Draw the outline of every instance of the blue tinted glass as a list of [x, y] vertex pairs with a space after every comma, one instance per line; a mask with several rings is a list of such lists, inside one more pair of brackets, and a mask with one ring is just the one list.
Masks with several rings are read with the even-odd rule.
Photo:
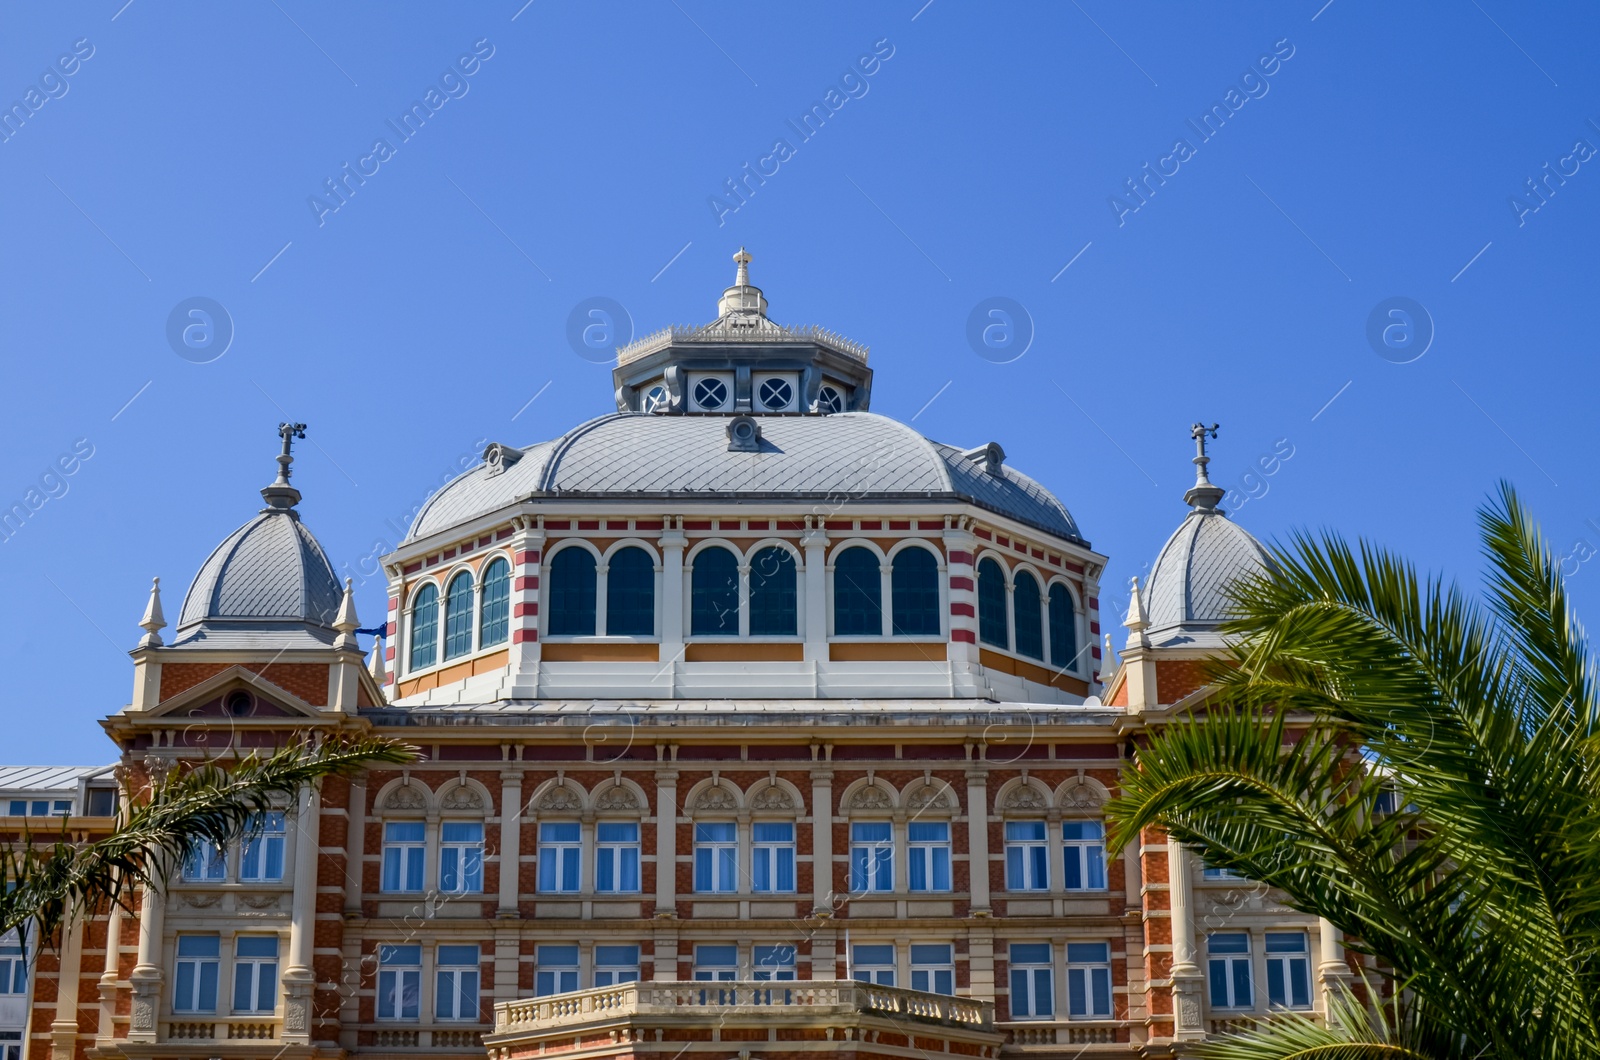
[[753, 837], [756, 842], [792, 842], [794, 838], [794, 827], [792, 823], [772, 823], [760, 822], [753, 825]]
[[385, 825], [385, 837], [387, 841], [395, 843], [423, 842], [425, 838], [425, 824], [421, 822], [390, 822]]
[[483, 835], [483, 827], [481, 823], [473, 822], [447, 822], [442, 825], [442, 841], [447, 842], [463, 843], [472, 842], [481, 842]]
[[781, 944], [780, 945], [756, 946], [753, 951], [754, 964], [758, 967], [772, 968], [777, 967], [788, 967], [794, 965], [796, 951], [793, 945]]
[[978, 565], [979, 629], [980, 641], [1001, 648], [1009, 648], [1006, 609], [1006, 595], [1004, 575], [998, 563], [993, 558], [985, 558]]
[[1097, 840], [1103, 838], [1104, 830], [1102, 822], [1081, 820], [1077, 821], [1070, 820], [1063, 822], [1063, 835], [1066, 840]]
[[1249, 936], [1244, 933], [1222, 933], [1208, 936], [1208, 952], [1217, 954], [1230, 953], [1249, 953]]
[[1013, 597], [1015, 647], [1016, 653], [1043, 661], [1044, 655], [1040, 595], [1037, 580], [1029, 573], [1023, 571], [1017, 573], [1014, 580]]
[[911, 822], [908, 826], [908, 839], [912, 842], [947, 842], [949, 838], [949, 827], [947, 823], [937, 822]]
[[278, 955], [279, 941], [276, 936], [239, 936], [236, 941], [236, 952], [239, 957], [274, 957]]
[[623, 822], [603, 822], [598, 825], [598, 841], [603, 842], [624, 843], [622, 842], [637, 842], [639, 835], [639, 827], [637, 823]]
[[632, 966], [638, 964], [639, 952], [639, 946], [595, 946], [595, 964], [601, 966]]
[[504, 558], [495, 558], [485, 569], [480, 596], [480, 628], [479, 635], [480, 647], [485, 647], [507, 641], [509, 625], [510, 566]]
[[1005, 832], [1007, 841], [1043, 841], [1045, 837], [1046, 822], [1040, 821], [1015, 821], [1007, 822]]
[[895, 954], [893, 945], [885, 945], [867, 944], [855, 946], [853, 956], [855, 963], [865, 965], [890, 965], [895, 963]]
[[469, 965], [474, 966], [479, 963], [479, 948], [475, 945], [439, 945], [437, 952], [437, 960], [440, 965], [457, 966]]
[[1068, 943], [1067, 948], [1067, 959], [1069, 963], [1105, 963], [1109, 961], [1109, 945], [1105, 943]]
[[448, 660], [470, 653], [472, 645], [473, 610], [473, 585], [471, 575], [465, 571], [453, 577], [447, 587], [445, 610], [445, 647], [444, 658]]
[[1077, 654], [1076, 639], [1076, 617], [1070, 593], [1065, 586], [1058, 583], [1049, 590], [1049, 631], [1051, 664], [1058, 667], [1068, 667], [1075, 663]]
[[540, 826], [540, 833], [541, 841], [549, 843], [575, 843], [580, 841], [581, 827], [578, 823], [545, 823]]
[[760, 550], [751, 558], [749, 580], [750, 585], [749, 600], [750, 612], [749, 631], [752, 636], [791, 636], [797, 634], [797, 580], [795, 559], [787, 550], [775, 546]]
[[729, 966], [737, 964], [737, 946], [729, 945], [700, 945], [695, 948], [695, 963], [704, 966]]
[[651, 636], [654, 632], [655, 605], [654, 594], [654, 561], [650, 554], [638, 547], [626, 547], [613, 554], [608, 563], [607, 588], [607, 634], [614, 636]]
[[950, 964], [953, 949], [948, 945], [914, 944], [911, 947], [911, 961], [915, 964]]
[[179, 957], [217, 957], [220, 953], [220, 937], [213, 935], [179, 935], [177, 952]]
[[695, 826], [695, 837], [697, 842], [732, 842], [736, 840], [736, 825], [732, 823], [704, 823]]
[[583, 548], [573, 546], [556, 553], [550, 564], [549, 600], [550, 608], [548, 631], [552, 635], [590, 636], [596, 633], [596, 563], [593, 555]]
[[1031, 944], [1013, 944], [1010, 948], [1010, 961], [1015, 964], [1047, 964], [1051, 962], [1050, 944]]
[[882, 615], [880, 561], [874, 553], [863, 547], [846, 548], [834, 561], [834, 634], [839, 635], [882, 635]]
[[1306, 935], [1299, 933], [1276, 933], [1270, 932], [1265, 935], [1265, 949], [1267, 953], [1302, 953], [1307, 951]]
[[892, 826], [890, 822], [864, 822], [852, 824], [852, 840], [859, 842], [889, 842], [892, 837]]
[[432, 665], [436, 661], [438, 626], [438, 591], [435, 585], [428, 584], [418, 591], [413, 599], [411, 611], [410, 668], [414, 670]]
[[562, 945], [543, 945], [538, 947], [536, 952], [537, 962], [543, 965], [570, 966], [578, 964], [578, 947]]
[[739, 578], [736, 557], [726, 548], [712, 547], [694, 556], [691, 580], [691, 634], [699, 636], [735, 636], [739, 634]]
[[892, 630], [893, 635], [938, 635], [941, 630], [937, 560], [931, 552], [919, 547], [909, 547], [898, 552], [891, 562]]
[[378, 948], [380, 964], [395, 966], [415, 966], [421, 964], [421, 947], [417, 945], [380, 945]]

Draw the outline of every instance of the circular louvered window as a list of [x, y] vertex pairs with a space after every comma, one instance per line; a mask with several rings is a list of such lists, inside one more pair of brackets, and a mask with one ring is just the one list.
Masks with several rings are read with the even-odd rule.
[[641, 402], [641, 411], [648, 413], [664, 412], [668, 405], [668, 394], [664, 386], [653, 386], [644, 396]]
[[721, 408], [726, 404], [728, 396], [727, 385], [721, 380], [712, 378], [702, 380], [695, 385], [694, 392], [695, 402], [701, 409], [710, 410], [716, 410]]
[[835, 414], [844, 411], [845, 404], [843, 395], [838, 389], [830, 385], [824, 385], [820, 390], [818, 400], [818, 410], [824, 414]]
[[770, 410], [782, 410], [788, 408], [791, 403], [793, 395], [793, 389], [790, 383], [781, 379], [770, 379], [760, 383], [759, 394], [762, 406]]

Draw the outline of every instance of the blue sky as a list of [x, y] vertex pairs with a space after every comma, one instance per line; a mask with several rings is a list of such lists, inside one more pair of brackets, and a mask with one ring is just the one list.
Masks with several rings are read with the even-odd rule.
[[[1295, 3], [1131, 6], [1094, 1], [1001, 6], [918, 0], [779, 12], [684, 0], [587, 7], [540, 0], [427, 8], [276, 0], [225, 5], [112, 1], [7, 10], [0, 38], [0, 100], [22, 104], [0, 143], [0, 338], [8, 395], [0, 488], [5, 508], [33, 496], [38, 509], [0, 545], [7, 762], [101, 762], [113, 755], [94, 723], [129, 699], [131, 649], [151, 576], [163, 577], [169, 616], [211, 547], [258, 508], [284, 417], [311, 425], [295, 469], [304, 517], [340, 568], [396, 543], [409, 513], [487, 439], [526, 445], [613, 408], [608, 369], [568, 343], [568, 317], [589, 297], [624, 306], [635, 334], [711, 319], [741, 243], [780, 323], [825, 325], [872, 347], [873, 408], [956, 445], [1001, 441], [1011, 461], [1060, 494], [1095, 547], [1113, 557], [1102, 602], [1108, 621], [1182, 515], [1194, 420], [1221, 422], [1212, 470], [1241, 523], [1264, 539], [1322, 526], [1376, 539], [1473, 585], [1478, 567], [1474, 511], [1501, 477], [1515, 481], [1569, 561], [1580, 610], [1600, 603], [1600, 506], [1592, 436], [1596, 229], [1600, 195], [1600, 81], [1592, 56], [1600, 13], [1585, 5]], [[969, 342], [969, 318], [1006, 298], [1021, 338], [997, 349]], [[192, 298], [210, 299], [214, 333], [178, 338]], [[376, 623], [384, 595], [376, 578], [359, 587], [360, 613]], [[417, 100], [429, 116], [403, 139], [395, 126]], [[340, 203], [324, 187], [336, 177], [355, 190]], [[796, 129], [819, 102], [828, 121]]]

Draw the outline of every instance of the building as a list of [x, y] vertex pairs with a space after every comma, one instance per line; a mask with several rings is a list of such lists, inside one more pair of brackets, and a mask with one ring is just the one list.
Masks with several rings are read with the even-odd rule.
[[1188, 512], [1134, 598], [1120, 661], [1101, 629], [1099, 578], [1106, 561], [1049, 489], [1009, 465], [999, 443], [954, 448], [872, 412], [867, 349], [828, 331], [774, 324], [743, 252], [711, 325], [662, 331], [618, 351], [615, 411], [527, 448], [500, 443], [430, 500], [389, 557], [385, 649], [364, 656], [353, 599], [299, 514], [288, 423], [266, 505], [202, 563], [169, 635], [157, 584], [140, 625], [131, 703], [105, 721], [129, 792], [187, 760], [273, 745], [294, 733], [381, 732], [419, 745], [420, 762], [323, 784], [230, 851], [196, 851], [169, 888], [86, 929], [75, 1009], [36, 1007], [29, 1045], [112, 1060], [230, 1057], [636, 1055], [666, 1059], [849, 1053], [874, 1057], [1161, 1056], [1274, 1005], [1313, 1011], [1350, 967], [1335, 932], [1152, 834], [1108, 861], [1101, 812], [1141, 735], [1206, 697], [1197, 662], [1217, 650], [1222, 586], [1265, 561], [1261, 547], [1219, 508], [1200, 431]]

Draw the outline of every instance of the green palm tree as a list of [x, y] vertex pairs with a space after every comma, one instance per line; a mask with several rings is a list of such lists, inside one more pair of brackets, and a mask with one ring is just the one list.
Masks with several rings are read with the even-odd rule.
[[1586, 638], [1572, 614], [1555, 554], [1508, 484], [1478, 513], [1488, 570], [1479, 600], [1374, 546], [1300, 534], [1274, 553], [1276, 569], [1236, 587], [1235, 648], [1214, 670], [1216, 687], [1203, 716], [1176, 721], [1153, 737], [1108, 809], [1116, 850], [1150, 825], [1203, 852], [1207, 862], [1279, 888], [1295, 908], [1329, 919], [1381, 978], [1364, 1001], [1336, 995], [1326, 1022], [1283, 1013], [1242, 1034], [1204, 1044], [1194, 1055], [1217, 1058], [1499, 1058], [1515, 1060], [1600, 1057], [1600, 704]]
[[73, 917], [104, 910], [112, 903], [125, 902], [133, 885], [163, 885], [188, 851], [199, 844], [208, 843], [221, 847], [249, 831], [258, 814], [295, 797], [304, 785], [329, 776], [349, 775], [374, 764], [410, 762], [416, 755], [411, 747], [388, 739], [333, 737], [315, 745], [294, 743], [267, 757], [250, 756], [232, 763], [209, 762], [170, 772], [130, 805], [118, 826], [108, 837], [77, 845], [62, 837], [40, 844], [31, 835], [0, 852], [0, 933], [37, 931], [46, 941]]

